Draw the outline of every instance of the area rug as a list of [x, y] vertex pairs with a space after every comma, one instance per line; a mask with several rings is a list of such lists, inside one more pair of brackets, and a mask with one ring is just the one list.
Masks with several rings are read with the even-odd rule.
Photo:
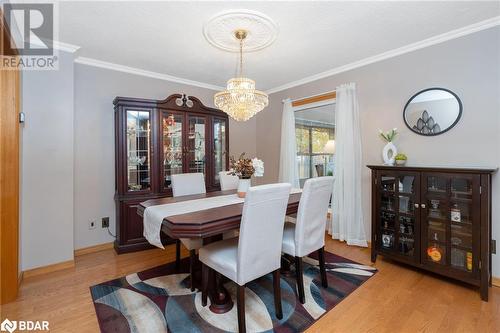
[[[101, 332], [138, 332], [142, 333], [173, 332], [237, 332], [237, 314], [235, 305], [229, 312], [222, 314], [211, 313], [208, 306], [201, 307], [201, 291], [192, 292], [188, 287], [188, 263], [187, 258], [182, 261], [181, 269], [176, 271], [174, 262], [93, 286], [90, 289]], [[248, 332], [302, 332], [339, 303], [377, 272], [373, 267], [358, 264], [340, 256], [325, 252], [328, 282], [327, 290], [321, 286], [318, 262], [316, 254], [304, 259], [304, 281], [306, 301], [304, 305], [299, 302], [296, 291], [296, 282], [293, 274], [289, 276], [282, 275], [281, 284], [283, 319], [278, 320], [275, 315], [273, 296], [272, 274], [265, 276], [248, 284], [245, 293], [246, 309], [246, 323]], [[225, 285], [235, 303], [236, 285], [229, 280]]]

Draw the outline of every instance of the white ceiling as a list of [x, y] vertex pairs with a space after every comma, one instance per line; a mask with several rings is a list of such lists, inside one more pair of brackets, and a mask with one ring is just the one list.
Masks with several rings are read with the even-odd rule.
[[257, 89], [268, 90], [297, 80], [342, 66], [500, 15], [500, 1], [482, 2], [267, 2], [130, 2], [84, 2], [61, 2], [59, 13], [59, 41], [80, 46], [79, 56], [99, 60], [219, 86], [224, 86], [227, 79], [236, 73], [237, 55], [213, 47], [205, 39], [202, 32], [204, 22], [221, 11], [232, 9], [247, 9], [259, 11], [273, 18], [279, 27], [279, 34], [275, 42], [266, 49], [246, 54], [244, 61], [247, 76], [257, 81]]

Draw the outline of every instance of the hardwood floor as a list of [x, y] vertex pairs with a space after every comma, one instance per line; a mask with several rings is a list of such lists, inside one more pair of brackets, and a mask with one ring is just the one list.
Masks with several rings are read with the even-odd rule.
[[[490, 288], [490, 299], [488, 303], [481, 301], [477, 289], [408, 267], [384, 260], [380, 255], [375, 265], [380, 271], [332, 310], [323, 316], [308, 332], [500, 332], [500, 288]], [[117, 255], [111, 249], [75, 257], [76, 267], [40, 276], [30, 277], [24, 280], [20, 289], [18, 301], [1, 306], [1, 318], [8, 318], [12, 320], [49, 320], [51, 332], [98, 332], [99, 330], [89, 291], [89, 286], [175, 260], [175, 245], [171, 245], [164, 251], [157, 249], [127, 254]], [[326, 250], [365, 264], [370, 264], [369, 250], [355, 247], [349, 247], [342, 243], [328, 239], [326, 245]], [[183, 249], [183, 257], [189, 253]]]

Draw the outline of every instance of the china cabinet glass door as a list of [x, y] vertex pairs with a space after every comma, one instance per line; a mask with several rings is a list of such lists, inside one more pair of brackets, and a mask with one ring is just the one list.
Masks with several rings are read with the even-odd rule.
[[126, 114], [126, 123], [127, 127], [126, 144], [127, 167], [126, 171], [127, 181], [127, 191], [133, 192], [142, 191], [146, 191], [151, 189], [150, 167], [151, 147], [151, 116], [150, 111], [144, 110], [127, 109]]
[[163, 174], [163, 188], [167, 189], [171, 188], [171, 176], [174, 174], [178, 174], [183, 173], [184, 157], [183, 134], [184, 114], [167, 111], [168, 112], [162, 112], [161, 121], [162, 142], [161, 146], [163, 154], [162, 168]]
[[199, 172], [205, 174], [206, 170], [206, 146], [205, 139], [207, 134], [206, 129], [207, 120], [205, 116], [188, 115], [188, 123], [187, 136], [186, 151], [188, 171], [186, 172], [193, 173]]
[[378, 218], [379, 230], [379, 234], [377, 238], [377, 245], [379, 249], [393, 253], [412, 261], [418, 261], [419, 256], [418, 245], [420, 240], [419, 235], [419, 215], [416, 206], [419, 196], [418, 190], [419, 186], [419, 178], [418, 173], [404, 172], [387, 172], [380, 175], [378, 180], [380, 196], [379, 209], [380, 215]]
[[475, 247], [479, 245], [479, 216], [474, 216], [473, 212], [478, 212], [478, 209], [473, 209], [474, 205], [479, 205], [479, 177], [474, 175], [446, 174], [429, 174], [423, 174], [423, 186], [424, 194], [422, 204], [423, 224], [422, 235], [423, 239], [422, 262], [431, 265], [446, 266], [470, 274], [476, 271], [479, 249]]
[[219, 178], [219, 172], [227, 170], [226, 160], [227, 150], [226, 152], [227, 143], [226, 139], [227, 131], [226, 119], [217, 118], [213, 118], [213, 140], [214, 169], [214, 175], [215, 185], [218, 185], [220, 183]]

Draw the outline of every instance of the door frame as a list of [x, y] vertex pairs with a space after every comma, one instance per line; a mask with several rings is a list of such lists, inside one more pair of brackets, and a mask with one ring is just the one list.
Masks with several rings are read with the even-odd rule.
[[[19, 145], [19, 121], [20, 99], [20, 70], [4, 70], [0, 64], [0, 152], [1, 159], [0, 166], [0, 269], [0, 305], [17, 299], [19, 284], [21, 280], [19, 266], [19, 201], [20, 189], [19, 174], [20, 170]], [[1, 46], [0, 54], [17, 58], [18, 53], [11, 53], [3, 52], [12, 40], [9, 28], [6, 26], [3, 14], [0, 9], [0, 28], [3, 42]]]

